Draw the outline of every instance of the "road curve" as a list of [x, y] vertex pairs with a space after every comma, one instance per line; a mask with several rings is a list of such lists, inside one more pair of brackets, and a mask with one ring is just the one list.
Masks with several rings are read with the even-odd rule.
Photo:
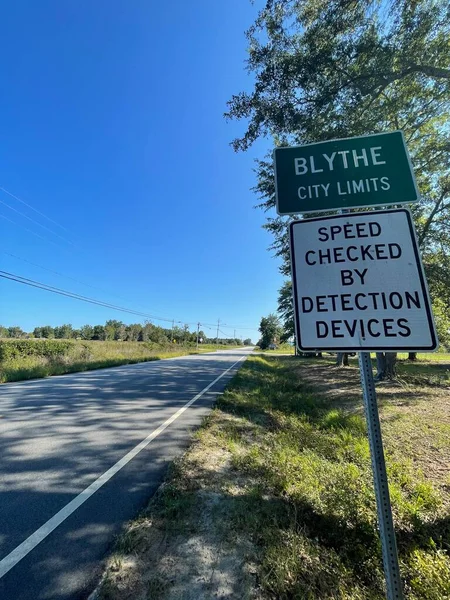
[[221, 392], [252, 349], [248, 348], [139, 364], [25, 382], [0, 385], [0, 599], [5, 600], [79, 600], [86, 597], [95, 585], [102, 570], [102, 559], [110, 548], [122, 524], [142, 508], [161, 482], [168, 464], [187, 446], [192, 431], [209, 411], [216, 396]]

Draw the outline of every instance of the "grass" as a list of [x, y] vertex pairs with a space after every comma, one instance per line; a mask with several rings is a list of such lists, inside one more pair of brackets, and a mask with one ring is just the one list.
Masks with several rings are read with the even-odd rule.
[[[438, 352], [434, 353], [418, 353], [416, 361], [409, 361], [407, 353], [399, 353], [397, 356], [397, 363], [396, 367], [399, 381], [404, 383], [411, 384], [428, 386], [439, 385], [450, 386], [450, 353]], [[328, 354], [324, 354], [324, 359], [331, 364], [335, 361], [335, 356]], [[356, 365], [358, 361], [357, 355], [349, 359], [351, 364]], [[376, 369], [376, 361], [375, 354], [372, 354], [372, 360], [373, 368]]]
[[[156, 360], [173, 357], [214, 351], [218, 348], [213, 345], [202, 345], [197, 353], [195, 346], [162, 346], [149, 342], [84, 341], [74, 341], [63, 355], [55, 357], [48, 357], [35, 355], [4, 359], [0, 363], [0, 383], [18, 381], [97, 369]], [[230, 349], [234, 346], [220, 346], [219, 349]]]
[[408, 379], [410, 383], [414, 382], [419, 385], [450, 385], [450, 353], [434, 353], [430, 354], [418, 354], [418, 361], [407, 361], [407, 355], [398, 355], [398, 374], [400, 378]]
[[[299, 599], [381, 600], [384, 596], [384, 583], [369, 451], [356, 362], [344, 370], [333, 367], [333, 357], [323, 359], [259, 356], [249, 358], [218, 402], [187, 454], [173, 466], [167, 481], [138, 522], [130, 526], [141, 531], [140, 542], [130, 550], [137, 562], [125, 572], [108, 571], [101, 598], [113, 600], [145, 598], [145, 582], [155, 579], [164, 591], [164, 598], [175, 599], [182, 584], [185, 590], [196, 589], [196, 598], [212, 598], [219, 588], [195, 587], [203, 561], [198, 555], [195, 563], [179, 549], [199, 539], [201, 548], [216, 547], [218, 569], [230, 586], [239, 581], [237, 597], [286, 600]], [[399, 383], [382, 383], [377, 387], [404, 591], [407, 600], [442, 600], [450, 598], [450, 407], [448, 386], [416, 384], [405, 380]], [[175, 565], [188, 564], [181, 579]]]
[[289, 344], [282, 344], [275, 349], [276, 350], [271, 350], [267, 349], [263, 350], [258, 347], [256, 348], [256, 352], [260, 354], [275, 355], [286, 355], [284, 354], [293, 355], [295, 354], [295, 347]]

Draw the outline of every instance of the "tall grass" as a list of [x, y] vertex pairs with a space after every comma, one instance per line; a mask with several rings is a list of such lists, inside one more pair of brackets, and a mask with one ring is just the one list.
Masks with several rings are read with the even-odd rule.
[[[159, 345], [152, 342], [83, 341], [64, 341], [60, 348], [58, 344], [59, 340], [51, 340], [49, 345], [47, 340], [24, 340], [25, 344], [21, 346], [7, 342], [0, 342], [0, 382], [3, 383], [51, 376], [149, 361], [197, 353], [195, 346], [167, 345]], [[199, 347], [199, 353], [214, 351], [217, 347], [204, 345]], [[219, 349], [229, 349], [231, 346], [219, 346]]]
[[[384, 596], [380, 545], [377, 532], [375, 503], [365, 422], [360, 410], [351, 411], [331, 396], [322, 395], [300, 378], [295, 362], [284, 359], [255, 357], [248, 360], [218, 403], [219, 409], [243, 419], [222, 432], [231, 439], [232, 465], [241, 476], [246, 476], [255, 486], [255, 495], [242, 502], [238, 516], [252, 514], [241, 521], [239, 527], [247, 527], [262, 550], [261, 582], [271, 598], [293, 598], [380, 599]], [[405, 455], [393, 460], [387, 438], [387, 462], [403, 579], [406, 583], [406, 597], [412, 600], [440, 600], [450, 597], [450, 535], [447, 492], [423, 474], [406, 451], [407, 438], [419, 434], [417, 429], [403, 431], [401, 424], [405, 417], [398, 411], [395, 429], [397, 436], [404, 436]], [[243, 422], [252, 425], [252, 444], [241, 432]], [[429, 444], [438, 443], [431, 437]]]

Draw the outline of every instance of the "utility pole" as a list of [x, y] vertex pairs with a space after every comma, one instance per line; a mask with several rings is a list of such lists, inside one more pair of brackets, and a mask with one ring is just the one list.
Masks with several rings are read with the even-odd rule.
[[235, 344], [236, 342], [236, 330], [234, 329], [233, 343]]
[[219, 331], [220, 319], [218, 319], [217, 327], [216, 342], [216, 349], [218, 349], [218, 335]]
[[198, 322], [197, 327], [197, 333], [196, 348], [198, 352], [199, 344], [199, 334], [200, 322]]
[[171, 338], [171, 342], [173, 345], [174, 325], [175, 322], [173, 318], [172, 325]]

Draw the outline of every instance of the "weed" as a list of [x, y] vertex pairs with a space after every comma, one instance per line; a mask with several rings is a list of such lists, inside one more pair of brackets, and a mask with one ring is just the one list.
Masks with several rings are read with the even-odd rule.
[[[228, 447], [232, 454], [232, 465], [237, 471], [258, 480], [262, 489], [273, 498], [270, 509], [278, 514], [276, 528], [257, 500], [246, 510], [252, 517], [238, 521], [238, 526], [249, 528], [262, 547], [262, 579], [268, 591], [278, 598], [383, 598], [380, 546], [376, 526], [376, 511], [365, 421], [361, 413], [349, 410], [348, 401], [341, 405], [314, 390], [314, 386], [300, 379], [297, 364], [290, 359], [272, 359], [258, 357], [249, 359], [218, 403], [220, 409], [254, 422], [259, 412], [271, 426], [263, 429], [250, 446], [237, 436]], [[403, 573], [411, 590], [420, 588], [419, 582], [429, 581], [430, 589], [439, 590], [440, 596], [429, 595], [430, 599], [445, 597], [443, 583], [450, 561], [446, 553], [437, 554], [420, 547], [427, 534], [435, 535], [429, 525], [440, 513], [444, 500], [436, 486], [423, 475], [407, 456], [391, 463], [388, 451], [388, 467], [393, 508], [401, 548]], [[280, 507], [274, 510], [278, 500], [286, 503], [284, 517], [280, 519]], [[411, 563], [410, 550], [415, 544], [419, 553]], [[288, 520], [289, 511], [295, 514], [295, 520]]]
[[158, 576], [152, 576], [148, 582], [147, 587], [147, 600], [159, 600], [164, 597], [169, 585], [168, 581]]
[[[177, 346], [159, 346], [153, 343], [143, 342], [95, 341], [57, 340], [0, 340], [0, 383], [47, 377], [51, 376], [150, 361], [190, 354], [211, 352], [217, 347], [203, 345], [199, 351], [192, 352], [189, 347]], [[230, 349], [230, 345], [219, 347]]]

